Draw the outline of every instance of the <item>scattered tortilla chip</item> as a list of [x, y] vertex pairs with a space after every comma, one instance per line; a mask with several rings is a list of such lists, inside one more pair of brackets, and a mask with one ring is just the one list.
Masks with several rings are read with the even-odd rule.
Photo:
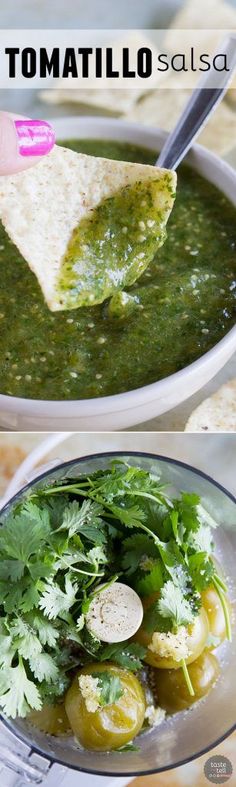
[[[179, 90], [172, 87], [172, 79], [170, 76], [166, 82], [166, 90], [161, 89], [148, 93], [126, 117], [127, 120], [134, 121], [148, 125], [161, 128], [167, 131], [173, 130], [175, 124], [179, 118], [192, 92], [190, 89]], [[223, 155], [232, 149], [234, 140], [236, 133], [236, 114], [226, 102], [221, 102], [196, 141], [216, 153]]]
[[[198, 0], [197, 4], [195, 0], [187, 0], [187, 2], [181, 4], [181, 5], [172, 19], [165, 38], [165, 45], [177, 52], [180, 39], [178, 37], [182, 30], [187, 29], [197, 29], [205, 30], [207, 37], [210, 31], [213, 34], [218, 30], [236, 29], [236, 11], [232, 4], [222, 0]], [[173, 42], [176, 42], [173, 48]]]
[[52, 152], [40, 161], [37, 166], [11, 176], [0, 177], [0, 217], [7, 232], [37, 277], [49, 308], [53, 311], [100, 303], [115, 292], [132, 283], [141, 275], [165, 238], [165, 226], [173, 205], [176, 177], [174, 172], [152, 166], [111, 160], [80, 154], [56, 145]]
[[214, 394], [210, 397], [204, 400], [193, 412], [187, 422], [185, 429], [186, 432], [236, 432], [236, 379], [234, 379], [225, 384]]
[[[195, 0], [188, 0], [188, 2], [182, 4], [173, 19], [164, 39], [164, 45], [171, 52], [175, 52], [189, 50], [189, 36], [186, 37], [185, 30], [201, 30], [202, 32], [199, 38], [199, 44], [198, 51], [195, 46], [196, 54], [204, 51], [210, 54], [216, 50], [218, 45], [222, 43], [222, 31], [232, 30], [236, 31], [236, 8], [224, 0]], [[232, 80], [230, 90], [236, 87], [236, 75]]]
[[[73, 79], [74, 88], [68, 88], [68, 79], [60, 79], [54, 88], [40, 92], [40, 98], [47, 103], [52, 104], [60, 104], [67, 103], [90, 107], [117, 115], [121, 115], [129, 111], [138, 101], [140, 97], [145, 91], [145, 87], [136, 88], [132, 87], [122, 88], [117, 88], [117, 79], [109, 80], [111, 88], [98, 88], [98, 80], [94, 80], [94, 88], [79, 88], [80, 80], [78, 80], [78, 87], [76, 87], [77, 80]], [[130, 51], [130, 58], [132, 58], [132, 52], [136, 52], [140, 47], [151, 47], [154, 54], [155, 61], [157, 60], [158, 52], [152, 41], [135, 32], [130, 32], [126, 38], [111, 42], [111, 46], [115, 47], [116, 42], [123, 47], [128, 47]], [[161, 80], [161, 74], [156, 73], [156, 85]], [[112, 87], [112, 81], [116, 87]]]
[[100, 89], [96, 88], [84, 89], [70, 89], [61, 86], [67, 81], [62, 79], [56, 88], [40, 92], [40, 99], [48, 104], [58, 105], [63, 104], [74, 104], [83, 107], [89, 107], [118, 116], [127, 112], [135, 105], [139, 98], [142, 91], [138, 89]]
[[229, 89], [227, 92], [225, 97], [228, 104], [235, 110], [236, 106], [236, 99], [235, 78], [233, 81], [233, 89]]

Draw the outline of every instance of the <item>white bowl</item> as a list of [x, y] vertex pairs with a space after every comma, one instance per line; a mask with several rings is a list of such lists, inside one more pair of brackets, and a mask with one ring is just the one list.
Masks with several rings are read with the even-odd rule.
[[[236, 349], [236, 326], [213, 348], [186, 368], [157, 382], [129, 392], [95, 399], [72, 401], [56, 401], [32, 400], [0, 395], [0, 426], [13, 430], [46, 431], [62, 430], [75, 431], [108, 431], [125, 428], [160, 415], [178, 405], [206, 384], [224, 365]], [[70, 117], [53, 120], [53, 124], [56, 132], [57, 139], [73, 138], [108, 139], [120, 140], [137, 144], [153, 150], [160, 150], [166, 138], [165, 132], [120, 120], [94, 117]], [[195, 170], [218, 187], [236, 206], [236, 172], [227, 164], [214, 154], [200, 146], [194, 145], [186, 159]]]

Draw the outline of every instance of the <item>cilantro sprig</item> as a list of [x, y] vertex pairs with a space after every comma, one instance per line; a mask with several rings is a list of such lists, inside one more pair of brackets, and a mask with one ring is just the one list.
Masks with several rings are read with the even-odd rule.
[[106, 670], [100, 672], [93, 672], [92, 675], [93, 677], [98, 679], [99, 697], [99, 704], [103, 707], [112, 704], [116, 702], [121, 698], [124, 693], [124, 690], [122, 686], [121, 681], [119, 677]]
[[[231, 637], [225, 582], [218, 576], [212, 556], [213, 547], [212, 530], [216, 524], [196, 494], [183, 492], [173, 500], [159, 478], [141, 468], [116, 460], [107, 469], [74, 479], [66, 479], [59, 484], [46, 484], [25, 497], [5, 514], [0, 527], [0, 706], [7, 716], [25, 716], [31, 708], [39, 709], [44, 701], [52, 701], [63, 694], [70, 682], [71, 670], [92, 661], [101, 662], [109, 660], [126, 669], [141, 670], [146, 651], [139, 643], [128, 641], [107, 645], [96, 639], [86, 627], [86, 615], [92, 600], [102, 584], [108, 585], [117, 579], [133, 587], [141, 597], [153, 596], [153, 604], [146, 610], [143, 624], [149, 634], [155, 631], [176, 631], [180, 625], [190, 625], [200, 609], [202, 591], [212, 583], [218, 594], [225, 616], [227, 637]], [[106, 678], [103, 688], [104, 697], [118, 697], [119, 689]], [[182, 664], [187, 684], [191, 688], [186, 665]]]

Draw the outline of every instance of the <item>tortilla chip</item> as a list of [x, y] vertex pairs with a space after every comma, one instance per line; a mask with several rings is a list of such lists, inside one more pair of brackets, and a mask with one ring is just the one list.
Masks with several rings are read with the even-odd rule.
[[107, 112], [117, 116], [121, 115], [130, 110], [135, 105], [143, 91], [136, 89], [98, 89], [69, 89], [60, 87], [67, 81], [62, 79], [56, 88], [49, 90], [40, 92], [40, 99], [46, 103], [55, 105], [66, 104], [73, 104], [86, 107], [90, 107], [98, 110]]
[[234, 379], [225, 384], [214, 394], [210, 397], [204, 400], [193, 412], [187, 422], [185, 429], [186, 432], [236, 432], [236, 379]]
[[[146, 86], [138, 88], [130, 87], [117, 89], [117, 79], [109, 79], [110, 88], [100, 88], [98, 84], [99, 79], [94, 81], [94, 87], [80, 89], [80, 80], [73, 79], [74, 88], [68, 88], [69, 79], [60, 79], [54, 88], [45, 91], [41, 91], [39, 95], [42, 101], [51, 104], [60, 104], [67, 103], [90, 107], [116, 115], [121, 115], [129, 111], [136, 104], [140, 97], [145, 92]], [[139, 48], [146, 47], [151, 47], [154, 54], [155, 61], [157, 61], [158, 51], [152, 41], [135, 32], [130, 31], [124, 39], [117, 39], [111, 42], [111, 46], [115, 49], [116, 44], [123, 47], [128, 47], [130, 51], [130, 58], [132, 58], [132, 53], [136, 53]], [[160, 81], [161, 77], [157, 71], [156, 78], [156, 85]], [[112, 88], [112, 83], [116, 86]]]
[[235, 84], [236, 80], [234, 78], [233, 83], [233, 89], [229, 89], [227, 92], [225, 97], [228, 104], [235, 110], [236, 106], [236, 93]]
[[[56, 145], [52, 152], [40, 161], [37, 166], [11, 176], [0, 177], [0, 217], [7, 232], [37, 277], [47, 303], [52, 311], [99, 303], [140, 276], [150, 260], [146, 259], [145, 244], [149, 235], [157, 247], [162, 244], [165, 225], [173, 205], [176, 176], [174, 172], [152, 166], [111, 160], [80, 154]], [[115, 234], [110, 233], [110, 225], [106, 223], [111, 260], [99, 250], [97, 258], [90, 257], [90, 248], [82, 244], [79, 248], [83, 254], [74, 257], [72, 261], [76, 270], [76, 284], [65, 279], [65, 286], [61, 283], [71, 246], [71, 240], [78, 231], [84, 227], [84, 223], [95, 220], [100, 206], [106, 207], [110, 197], [120, 198], [124, 199], [124, 225], [135, 219], [133, 225], [135, 233], [134, 256], [129, 234], [118, 218]], [[128, 196], [131, 188], [138, 188], [139, 198], [135, 207], [143, 217], [154, 219], [147, 224], [145, 230], [146, 239], [138, 226], [139, 214], [136, 222], [136, 212], [130, 215], [126, 211]], [[127, 235], [121, 235], [126, 251], [119, 256], [119, 246], [116, 252], [116, 242], [124, 228]], [[142, 207], [142, 190], [151, 188], [150, 201]]]
[[189, 0], [182, 4], [172, 19], [170, 26], [166, 34], [165, 41], [165, 45], [173, 49], [172, 43], [175, 41], [174, 48], [177, 52], [180, 39], [178, 37], [182, 30], [187, 29], [197, 29], [206, 31], [206, 36], [209, 35], [209, 30], [213, 33], [218, 30], [236, 29], [236, 11], [232, 4], [222, 0], [198, 0], [197, 4], [195, 0]]
[[[187, 89], [181, 90], [171, 87], [173, 78], [169, 77], [166, 81], [166, 90], [161, 89], [151, 92], [144, 98], [137, 105], [126, 117], [127, 120], [133, 121], [160, 128], [169, 131], [173, 130], [175, 124], [178, 120], [192, 92], [193, 91]], [[236, 114], [226, 102], [221, 102], [197, 139], [198, 143], [221, 155], [225, 154], [232, 149], [236, 133]]]
[[[174, 17], [164, 39], [164, 45], [172, 53], [177, 52], [188, 51], [190, 43], [188, 34], [187, 38], [183, 30], [202, 30], [200, 38], [198, 50], [195, 46], [196, 54], [203, 52], [213, 53], [222, 42], [223, 31], [231, 30], [236, 31], [236, 9], [230, 4], [224, 0], [195, 0], [190, 0], [183, 4]], [[236, 75], [231, 82], [231, 89], [236, 87]]]

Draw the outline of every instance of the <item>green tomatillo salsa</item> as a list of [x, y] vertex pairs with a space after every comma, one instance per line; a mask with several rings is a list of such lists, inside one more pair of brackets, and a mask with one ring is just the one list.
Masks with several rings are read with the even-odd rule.
[[[55, 313], [51, 313], [46, 305], [35, 277], [1, 226], [0, 231], [0, 361], [1, 393], [21, 397], [51, 400], [88, 398], [116, 394], [137, 388], [163, 378], [185, 367], [211, 348], [233, 327], [236, 284], [235, 273], [236, 210], [219, 190], [187, 167], [183, 165], [178, 172], [178, 185], [175, 205], [167, 227], [167, 241], [138, 281], [99, 305]], [[116, 159], [153, 164], [157, 153], [124, 143], [92, 140], [68, 140], [64, 145], [79, 152]]]
[[118, 292], [121, 293], [125, 287], [130, 287], [144, 272], [165, 240], [166, 236], [165, 223], [171, 207], [170, 197], [175, 197], [171, 183], [171, 176], [168, 170], [160, 180], [149, 180], [125, 186], [111, 197], [101, 201], [88, 217], [82, 219], [72, 234], [63, 260], [60, 278], [58, 284], [58, 291], [65, 308], [70, 309], [80, 306], [89, 306], [101, 303]]

